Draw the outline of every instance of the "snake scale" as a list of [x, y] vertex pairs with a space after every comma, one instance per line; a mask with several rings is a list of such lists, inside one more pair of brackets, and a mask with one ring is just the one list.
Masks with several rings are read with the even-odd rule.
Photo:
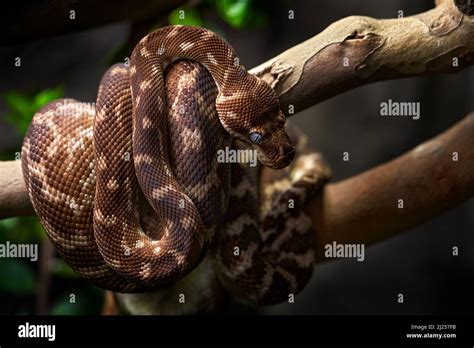
[[122, 293], [151, 291], [177, 282], [191, 272], [209, 253], [219, 279], [226, 290], [241, 301], [263, 304], [277, 303], [300, 291], [310, 279], [314, 259], [310, 221], [304, 210], [306, 204], [318, 191], [325, 179], [321, 174], [318, 155], [310, 154], [299, 156], [291, 172], [282, 170], [287, 176], [268, 185], [272, 188], [259, 196], [257, 181], [246, 163], [218, 163], [216, 153], [224, 148], [256, 150], [261, 164], [274, 169], [284, 168], [294, 159], [295, 150], [285, 130], [285, 120], [273, 90], [266, 82], [246, 72], [230, 45], [211, 31], [195, 27], [169, 26], [150, 33], [137, 44], [130, 58], [130, 66], [116, 64], [107, 71], [101, 81], [95, 107], [70, 99], [55, 100], [40, 110], [34, 117], [22, 146], [22, 169], [32, 204], [49, 237], [61, 255], [74, 270], [100, 287]]

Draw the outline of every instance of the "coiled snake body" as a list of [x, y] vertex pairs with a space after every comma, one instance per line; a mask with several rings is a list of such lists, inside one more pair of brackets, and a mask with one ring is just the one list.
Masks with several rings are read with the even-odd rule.
[[[101, 287], [119, 292], [140, 292], [158, 288], [177, 281], [194, 269], [210, 250], [219, 279], [227, 290], [241, 300], [258, 303], [276, 303], [301, 290], [311, 275], [313, 259], [312, 234], [304, 208], [307, 201], [312, 198], [325, 179], [316, 169], [318, 160], [313, 154], [298, 160], [303, 164], [294, 170], [292, 180], [286, 179], [283, 189], [276, 189], [267, 195], [265, 209], [258, 209], [258, 188], [244, 164], [217, 163], [216, 152], [226, 147], [246, 146], [255, 149], [262, 164], [277, 169], [287, 166], [294, 157], [294, 149], [284, 129], [285, 120], [273, 90], [263, 81], [246, 72], [227, 43], [210, 31], [194, 27], [172, 26], [157, 30], [141, 40], [132, 53], [130, 68], [120, 64], [111, 67], [102, 79], [95, 108], [70, 99], [59, 100], [49, 104], [35, 115], [22, 147], [22, 168], [32, 204], [54, 245], [72, 268]], [[165, 87], [164, 72], [168, 64]]]

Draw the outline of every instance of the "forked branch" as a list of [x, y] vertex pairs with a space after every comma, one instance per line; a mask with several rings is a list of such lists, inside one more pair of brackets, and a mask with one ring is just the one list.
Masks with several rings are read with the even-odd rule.
[[[460, 0], [440, 0], [434, 9], [413, 17], [378, 20], [366, 17], [349, 17], [334, 23], [321, 33], [255, 68], [251, 71], [268, 81], [275, 89], [285, 110], [290, 111], [289, 105], [293, 105], [296, 112], [348, 90], [374, 81], [434, 73], [456, 72], [472, 64], [474, 59], [474, 20], [471, 8], [459, 6]], [[318, 241], [317, 249], [320, 254], [323, 245], [333, 240], [368, 243], [383, 239], [426, 220], [472, 196], [474, 189], [474, 115], [470, 115], [446, 132], [393, 161], [341, 182], [327, 185], [322, 195], [313, 205], [313, 218]], [[0, 218], [34, 214], [28, 198], [22, 175], [19, 161], [0, 162]], [[398, 210], [397, 199], [403, 199], [406, 206]], [[454, 153], [458, 153], [458, 161], [453, 160]]]

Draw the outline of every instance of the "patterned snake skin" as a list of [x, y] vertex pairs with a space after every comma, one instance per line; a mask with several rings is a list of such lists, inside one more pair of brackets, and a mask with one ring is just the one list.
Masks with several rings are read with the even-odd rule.
[[246, 72], [227, 43], [210, 31], [194, 27], [172, 26], [157, 30], [141, 40], [132, 53], [130, 66], [116, 65], [110, 68], [101, 81], [95, 108], [70, 99], [59, 100], [49, 104], [35, 115], [22, 147], [22, 169], [32, 204], [50, 238], [61, 255], [75, 271], [103, 288], [119, 292], [141, 292], [159, 288], [178, 281], [192, 271], [210, 251], [220, 283], [235, 297], [243, 301], [266, 304], [280, 302], [301, 290], [310, 278], [314, 258], [309, 220], [303, 209], [327, 178], [321, 174], [317, 155], [305, 155], [298, 159], [299, 165], [285, 181], [284, 190], [276, 188], [263, 194], [265, 204], [258, 205], [258, 185], [247, 164], [218, 163], [216, 152], [227, 147], [256, 149], [261, 164], [277, 170], [286, 166], [294, 159], [294, 149], [284, 129], [285, 120], [273, 90], [263, 81]]

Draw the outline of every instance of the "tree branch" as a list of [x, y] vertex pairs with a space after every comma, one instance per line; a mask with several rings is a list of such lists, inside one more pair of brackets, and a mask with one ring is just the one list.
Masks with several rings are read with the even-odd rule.
[[[365, 17], [349, 17], [333, 24], [320, 34], [305, 42], [294, 47], [252, 70], [274, 86], [284, 107], [288, 107], [290, 103], [300, 110], [355, 87], [379, 80], [432, 73], [455, 72], [473, 63], [474, 52], [474, 18], [463, 14], [455, 5], [454, 0], [439, 0], [435, 9], [416, 16], [400, 19], [377, 20]], [[317, 249], [320, 253], [323, 245], [333, 240], [370, 243], [385, 238], [422, 222], [472, 196], [474, 181], [473, 114], [440, 136], [393, 161], [341, 182], [327, 185], [321, 197], [313, 203], [314, 224], [318, 240]], [[0, 218], [34, 214], [24, 185], [19, 161], [0, 162]], [[397, 199], [404, 199], [405, 208], [397, 209]], [[452, 152], [459, 152], [459, 162], [452, 162]], [[453, 65], [453, 58], [459, 58], [459, 66]], [[465, 13], [472, 13], [471, 8], [464, 7]], [[348, 58], [349, 65], [344, 67], [344, 58]]]
[[289, 106], [293, 105], [295, 113], [351, 89], [370, 83], [383, 80], [421, 75], [458, 72], [474, 63], [474, 16], [465, 15], [461, 10], [472, 14], [471, 8], [466, 6], [458, 8], [453, 0], [437, 1], [436, 8], [421, 14], [406, 18], [377, 20], [369, 17], [353, 16], [342, 19], [332, 24], [321, 33], [252, 69], [251, 72], [268, 82], [275, 90], [279, 97], [282, 110], [290, 117], [293, 113]]
[[[153, 19], [158, 19], [180, 5], [184, 4], [187, 0], [171, 0], [163, 1], [141, 0], [120, 0], [116, 1], [108, 0], [97, 1], [85, 0], [64, 0], [60, 1], [32, 1], [16, 2], [3, 8], [0, 22], [3, 27], [3, 31], [9, 34], [0, 36], [0, 46], [15, 45], [36, 39], [65, 34], [81, 30], [89, 29], [115, 22], [130, 20], [135, 21], [141, 21]], [[73, 15], [70, 11], [74, 11]]]
[[[369, 244], [387, 238], [408, 228], [415, 226], [464, 201], [474, 194], [474, 113], [473, 113], [440, 135], [420, 145], [406, 154], [390, 162], [343, 181], [326, 185], [322, 195], [312, 203], [312, 216], [317, 238], [316, 250], [321, 257], [324, 250], [324, 245], [333, 241]], [[25, 185], [21, 173], [20, 161], [0, 162], [0, 218], [21, 215], [30, 215], [34, 213], [29, 201]], [[398, 209], [398, 199], [404, 199], [404, 209]], [[459, 161], [453, 161], [455, 151]]]
[[[422, 144], [399, 158], [342, 181], [327, 185], [323, 193], [312, 205], [312, 215], [317, 241], [316, 249], [321, 260], [323, 256], [324, 245], [333, 241], [340, 243], [363, 243], [368, 244], [388, 238], [411, 227], [416, 226], [455, 206], [474, 195], [474, 113], [471, 114], [440, 135]], [[403, 209], [398, 208], [399, 199], [403, 199]]]
[[35, 213], [31, 205], [22, 174], [21, 163], [18, 159], [14, 161], [0, 161], [0, 219], [15, 216], [19, 216], [34, 215]]

